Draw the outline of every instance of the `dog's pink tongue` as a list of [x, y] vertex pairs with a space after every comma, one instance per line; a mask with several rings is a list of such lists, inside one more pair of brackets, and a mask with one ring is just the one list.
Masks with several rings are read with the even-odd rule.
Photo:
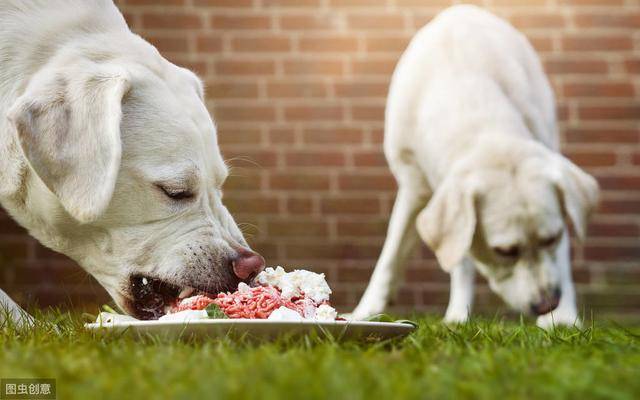
[[233, 261], [233, 269], [234, 273], [238, 278], [242, 279], [246, 279], [253, 275], [257, 274], [263, 270], [265, 266], [265, 261], [263, 257], [255, 253], [248, 253], [247, 255], [242, 255], [237, 259]]

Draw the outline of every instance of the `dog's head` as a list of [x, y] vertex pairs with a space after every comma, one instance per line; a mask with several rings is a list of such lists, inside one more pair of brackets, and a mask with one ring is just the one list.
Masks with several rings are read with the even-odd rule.
[[434, 251], [441, 266], [448, 272], [467, 255], [471, 256], [480, 272], [488, 280], [490, 287], [512, 307], [522, 312], [544, 314], [556, 308], [560, 297], [560, 263], [568, 261], [560, 249], [561, 242], [567, 240], [565, 220], [570, 220], [578, 236], [584, 238], [588, 216], [596, 204], [598, 195], [597, 182], [566, 158], [536, 145], [528, 145], [519, 141], [517, 147], [505, 145], [503, 149], [495, 148], [473, 157], [457, 166], [443, 181], [427, 206], [418, 216], [417, 227], [422, 238]]
[[161, 58], [150, 45], [138, 47], [143, 54], [129, 54], [120, 58], [101, 54], [61, 56], [35, 75], [23, 94], [9, 112], [9, 117], [15, 128], [17, 140], [30, 167], [30, 207], [39, 211], [64, 244], [53, 246], [74, 258], [104, 286], [121, 308], [140, 319], [158, 318], [176, 298], [198, 291], [213, 293], [234, 289], [240, 281], [250, 281], [264, 266], [263, 258], [250, 250], [235, 222], [222, 202], [222, 186], [228, 173], [218, 148], [215, 127], [205, 107], [201, 83], [194, 74]]

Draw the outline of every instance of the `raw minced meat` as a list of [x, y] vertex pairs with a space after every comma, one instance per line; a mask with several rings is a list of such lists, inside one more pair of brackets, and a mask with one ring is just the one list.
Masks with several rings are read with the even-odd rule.
[[329, 295], [331, 291], [325, 280], [324, 275], [302, 270], [297, 270], [287, 273], [280, 267], [267, 269], [258, 275], [255, 281], [262, 286], [251, 287], [244, 283], [240, 283], [236, 292], [220, 293], [214, 298], [202, 295], [198, 295], [179, 300], [170, 312], [174, 313], [189, 310], [203, 310], [211, 304], [216, 305], [230, 318], [265, 319], [280, 319], [291, 320], [291, 315], [282, 310], [269, 318], [274, 311], [285, 308], [296, 312], [301, 319], [332, 321], [336, 319], [337, 313], [328, 303]]

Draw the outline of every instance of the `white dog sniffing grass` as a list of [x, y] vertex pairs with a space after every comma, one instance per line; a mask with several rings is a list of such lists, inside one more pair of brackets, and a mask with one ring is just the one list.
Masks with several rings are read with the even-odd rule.
[[474, 6], [455, 6], [443, 12], [416, 34], [394, 71], [387, 103], [384, 152], [399, 187], [384, 246], [369, 285], [352, 317], [359, 318], [384, 311], [394, 283], [419, 236], [431, 247], [443, 269], [451, 274], [451, 292], [445, 322], [465, 322], [472, 308], [475, 269], [487, 279], [491, 288], [516, 310], [539, 315], [538, 324], [543, 327], [559, 324], [573, 325], [578, 319], [570, 262], [568, 230], [564, 220], [570, 220], [579, 238], [585, 237], [588, 216], [596, 204], [598, 195], [597, 182], [560, 154], [553, 93], [537, 56], [525, 37], [504, 21]]
[[[0, 204], [41, 243], [74, 259], [103, 285], [123, 311], [142, 319], [159, 318], [164, 312], [164, 306], [186, 291], [219, 292], [236, 288], [241, 281], [250, 281], [264, 266], [264, 260], [251, 250], [222, 202], [221, 187], [228, 173], [218, 148], [215, 127], [204, 104], [203, 88], [196, 75], [165, 60], [152, 45], [130, 31], [121, 14], [111, 0], [4, 0], [0, 2]], [[0, 291], [0, 304], [9, 308], [9, 315], [20, 317], [20, 308]]]

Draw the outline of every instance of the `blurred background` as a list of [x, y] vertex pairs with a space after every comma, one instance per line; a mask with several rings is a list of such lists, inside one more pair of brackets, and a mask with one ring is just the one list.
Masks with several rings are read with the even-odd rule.
[[[116, 0], [133, 30], [154, 44], [165, 57], [198, 73], [207, 85], [207, 103], [218, 125], [220, 146], [234, 169], [225, 189], [225, 201], [245, 230], [250, 244], [266, 257], [268, 265], [302, 267], [326, 273], [334, 292], [333, 300], [341, 311], [349, 310], [363, 292], [382, 245], [396, 187], [382, 154], [384, 106], [390, 76], [398, 59], [413, 34], [443, 8], [456, 2], [441, 0]], [[598, 179], [603, 190], [602, 202], [585, 244], [573, 243], [573, 268], [581, 310], [603, 318], [640, 319], [640, 0], [475, 0], [479, 4], [504, 17], [526, 34], [540, 55], [556, 92], [564, 153]], [[0, 286], [22, 304], [52, 305], [95, 311], [97, 306], [109, 300], [105, 292], [73, 262], [42, 247], [2, 211], [0, 218]], [[399, 311], [443, 312], [448, 298], [448, 275], [440, 271], [430, 251], [423, 246], [414, 255], [392, 309]], [[504, 308], [482, 281], [478, 291], [478, 309], [494, 314], [496, 305]]]

